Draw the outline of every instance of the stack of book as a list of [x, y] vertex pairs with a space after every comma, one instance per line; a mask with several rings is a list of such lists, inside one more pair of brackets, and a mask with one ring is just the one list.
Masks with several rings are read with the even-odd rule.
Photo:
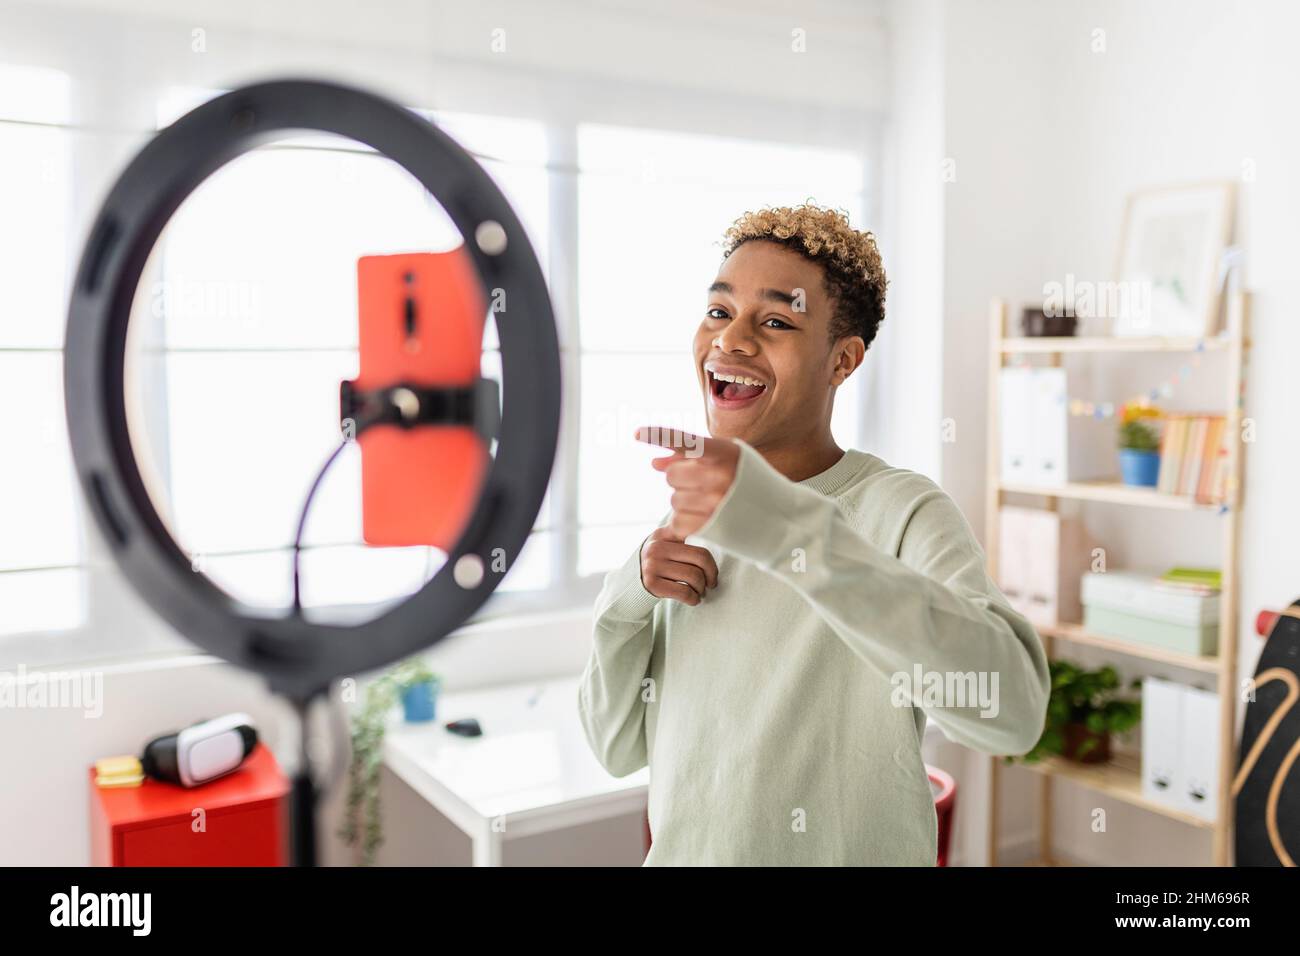
[[1157, 487], [1160, 492], [1176, 495], [1192, 496], [1198, 502], [1208, 503], [1224, 500], [1228, 461], [1225, 443], [1225, 418], [1220, 415], [1169, 415], [1164, 425], [1160, 449], [1161, 456]]
[[1181, 587], [1201, 593], [1216, 593], [1222, 589], [1222, 572], [1218, 569], [1208, 568], [1174, 567], [1160, 576], [1160, 581], [1170, 585]]

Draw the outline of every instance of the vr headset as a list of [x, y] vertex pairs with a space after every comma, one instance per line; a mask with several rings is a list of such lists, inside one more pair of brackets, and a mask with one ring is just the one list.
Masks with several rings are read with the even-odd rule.
[[141, 761], [143, 772], [151, 778], [187, 787], [196, 787], [236, 770], [254, 749], [258, 740], [257, 732], [250, 717], [242, 712], [201, 722], [176, 733], [155, 738], [146, 745]]

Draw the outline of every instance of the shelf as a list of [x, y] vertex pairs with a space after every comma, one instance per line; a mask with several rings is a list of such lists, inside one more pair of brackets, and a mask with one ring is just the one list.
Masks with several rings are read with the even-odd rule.
[[1216, 656], [1197, 656], [1153, 646], [1143, 645], [1119, 638], [1104, 636], [1087, 631], [1080, 624], [1060, 623], [1052, 626], [1035, 626], [1040, 634], [1074, 643], [1096, 647], [1134, 657], [1178, 666], [1207, 673], [1218, 674], [1221, 668], [1220, 659]]
[[1057, 757], [1050, 757], [1036, 763], [1018, 763], [1014, 765], [1035, 773], [1068, 781], [1109, 796], [1115, 799], [1190, 825], [1203, 828], [1214, 828], [1215, 822], [1149, 799], [1142, 792], [1139, 760], [1135, 755], [1115, 755], [1111, 762], [1100, 764], [1083, 764]]
[[[1069, 366], [1069, 355], [1091, 355], [1090, 364], [1126, 366], [1157, 355], [1179, 364], [1205, 352], [1221, 356], [1221, 384], [1203, 393], [1197, 403], [1205, 408], [1207, 396], [1228, 415], [1241, 415], [1245, 356], [1249, 347], [1250, 294], [1242, 289], [1226, 296], [1224, 330], [1201, 336], [1118, 337], [1114, 336], [1008, 337], [1011, 324], [1007, 301], [996, 297], [989, 303], [987, 416], [986, 529], [990, 576], [998, 580], [1001, 508], [1026, 496], [1026, 503], [1054, 508], [1061, 501], [1097, 502], [1168, 513], [1213, 515], [1215, 528], [1198, 528], [1196, 532], [1221, 538], [1222, 589], [1218, 656], [1184, 654], [1091, 632], [1079, 624], [1063, 623], [1039, 630], [1055, 655], [1069, 651], [1067, 644], [1099, 648], [1099, 656], [1132, 663], [1145, 660], [1214, 677], [1221, 690], [1219, 706], [1218, 769], [1216, 783], [1220, 793], [1230, 790], [1235, 764], [1235, 696], [1227, 692], [1237, 681], [1239, 594], [1238, 584], [1243, 446], [1229, 456], [1226, 500], [1197, 501], [1194, 495], [1175, 495], [1120, 483], [1118, 476], [1050, 485], [1000, 474], [1002, 392], [999, 375], [1008, 366], [1049, 362], [1055, 367]], [[1060, 777], [1122, 802], [1211, 832], [1211, 862], [1222, 867], [1231, 861], [1233, 802], [1219, 808], [1217, 820], [1206, 820], [1184, 810], [1170, 808], [1144, 797], [1136, 757], [1119, 755], [1112, 763], [1095, 767], [1053, 759], [1024, 767], [1043, 778], [1038, 831], [1039, 859], [1053, 863], [1052, 777]], [[995, 761], [987, 817], [989, 862], [996, 865], [999, 840], [996, 773], [1001, 758]], [[1142, 542], [1139, 552], [1159, 542]]]
[[999, 350], [1003, 353], [1044, 354], [1106, 352], [1177, 352], [1214, 351], [1226, 348], [1229, 340], [1218, 336], [1201, 338], [1189, 337], [1031, 337], [1009, 338], [1001, 340]]
[[1072, 482], [1049, 486], [1003, 481], [999, 483], [1000, 490], [1011, 493], [1113, 503], [1125, 505], [1187, 511], [1218, 511], [1222, 506], [1218, 503], [1199, 502], [1191, 496], [1166, 494], [1151, 488], [1127, 485], [1117, 481], [1094, 481]]

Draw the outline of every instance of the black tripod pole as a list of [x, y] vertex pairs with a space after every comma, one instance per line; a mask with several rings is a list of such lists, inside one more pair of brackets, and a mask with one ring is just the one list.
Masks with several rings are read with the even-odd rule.
[[317, 863], [316, 810], [317, 793], [313, 775], [308, 743], [309, 739], [308, 717], [311, 703], [318, 695], [311, 694], [305, 697], [291, 701], [298, 716], [300, 733], [299, 742], [300, 753], [297, 767], [293, 777], [290, 802], [290, 847], [291, 865], [298, 867], [315, 867]]

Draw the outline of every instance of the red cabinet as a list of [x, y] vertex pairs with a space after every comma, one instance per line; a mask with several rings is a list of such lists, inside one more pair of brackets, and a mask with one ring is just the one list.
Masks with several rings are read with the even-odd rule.
[[94, 769], [90, 769], [92, 865], [103, 866], [281, 866], [287, 862], [287, 796], [290, 784], [267, 747], [260, 742], [240, 769], [209, 784], [191, 789], [147, 779], [140, 787], [103, 789], [94, 786]]

